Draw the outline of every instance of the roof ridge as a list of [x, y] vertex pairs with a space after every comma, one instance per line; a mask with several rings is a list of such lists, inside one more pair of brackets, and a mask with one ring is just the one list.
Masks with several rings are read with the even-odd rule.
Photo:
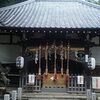
[[100, 6], [96, 4], [91, 3], [83, 0], [30, 0], [26, 1], [19, 3], [11, 5], [4, 7], [0, 8], [0, 11], [5, 10], [11, 9], [17, 7], [29, 4], [29, 3], [38, 2], [44, 1], [47, 2], [78, 2], [86, 5], [92, 7], [96, 8], [100, 10]]
[[40, 1], [51, 2], [58, 2], [56, 1], [61, 2], [79, 2], [88, 6], [93, 7], [99, 9], [100, 9], [100, 6], [96, 4], [94, 4], [90, 2], [83, 0], [36, 0], [34, 1], [38, 1], [42, 2]]
[[16, 7], [23, 6], [23, 5], [35, 2], [43, 1], [48, 2], [49, 1], [50, 2], [54, 2], [52, 1], [56, 2], [54, 1], [58, 2], [56, 1], [62, 2], [60, 1], [64, 2], [62, 1], [68, 2], [66, 1], [71, 2], [75, 2], [79, 0], [29, 0], [27, 1], [26, 1], [15, 4], [3, 7], [0, 8], [0, 11], [5, 10], [6, 10]]
[[44, 1], [47, 2], [77, 2], [79, 0], [34, 0], [38, 2]]

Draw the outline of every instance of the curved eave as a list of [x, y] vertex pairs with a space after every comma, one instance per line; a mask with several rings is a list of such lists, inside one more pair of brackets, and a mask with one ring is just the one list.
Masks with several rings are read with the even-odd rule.
[[42, 28], [33, 28], [27, 27], [29, 28], [23, 27], [0, 27], [0, 33], [13, 33], [18, 34], [29, 33], [33, 34], [31, 33], [54, 33], [52, 34], [57, 33], [65, 33], [65, 34], [69, 33], [67, 34], [72, 33], [76, 33], [81, 34], [79, 33], [87, 34], [96, 35], [100, 35], [100, 28], [44, 28], [46, 27]]

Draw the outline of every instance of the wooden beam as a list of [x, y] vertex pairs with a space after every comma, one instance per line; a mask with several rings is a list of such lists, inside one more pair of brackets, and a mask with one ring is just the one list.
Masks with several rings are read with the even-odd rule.
[[[84, 51], [84, 48], [70, 48], [71, 51]], [[37, 46], [36, 48], [27, 48], [31, 51], [35, 51], [38, 50]], [[45, 47], [42, 47], [42, 50], [45, 50]], [[66, 50], [68, 49], [64, 47], [63, 49]], [[59, 47], [55, 47], [58, 49], [59, 49]]]

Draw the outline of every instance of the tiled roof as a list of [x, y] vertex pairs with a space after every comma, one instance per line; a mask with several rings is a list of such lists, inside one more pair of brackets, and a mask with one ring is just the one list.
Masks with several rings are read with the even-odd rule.
[[15, 27], [21, 27], [41, 28], [100, 28], [100, 7], [96, 5], [91, 4], [83, 1], [77, 0], [54, 0], [41, 0], [33, 1], [35, 0], [30, 0], [28, 1], [14, 5], [7, 7], [0, 8], [0, 26]]

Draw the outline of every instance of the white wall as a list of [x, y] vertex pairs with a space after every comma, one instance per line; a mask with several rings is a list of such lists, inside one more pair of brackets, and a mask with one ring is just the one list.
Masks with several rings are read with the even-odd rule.
[[[92, 55], [96, 60], [96, 65], [100, 65], [100, 47], [92, 47], [90, 50], [92, 54]], [[99, 44], [99, 37], [96, 37], [92, 39], [92, 42], [95, 42], [95, 44]]]
[[0, 62], [3, 63], [14, 63], [16, 61], [16, 57], [20, 55], [21, 53], [21, 47], [14, 45], [0, 45]]
[[100, 47], [93, 47], [89, 50], [91, 50], [92, 56], [93, 57], [96, 59], [96, 65], [100, 65]]

